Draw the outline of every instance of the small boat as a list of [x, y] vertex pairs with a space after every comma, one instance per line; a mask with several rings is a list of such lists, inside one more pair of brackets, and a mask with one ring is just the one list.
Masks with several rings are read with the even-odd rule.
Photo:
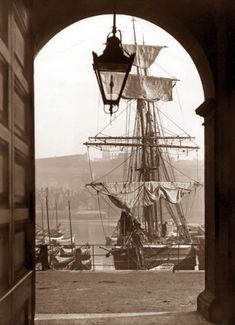
[[149, 270], [154, 271], [169, 272], [173, 272], [174, 270], [174, 264], [172, 263], [165, 263], [161, 264]]
[[[74, 256], [75, 254], [76, 249], [79, 249], [74, 247], [73, 248], [61, 247], [59, 250], [59, 256], [63, 257], [67, 257]], [[79, 247], [81, 250], [81, 260], [83, 261], [87, 260], [91, 258], [91, 252], [90, 247], [89, 245], [86, 245]]]
[[91, 264], [91, 260], [89, 259], [90, 260], [81, 261], [78, 263], [75, 261], [74, 261], [71, 263], [70, 263], [68, 268], [71, 270], [80, 270], [78, 271], [85, 270], [91, 270], [92, 265]]
[[61, 238], [58, 238], [56, 239], [55, 237], [54, 241], [54, 245], [66, 246], [71, 245], [75, 245], [75, 239], [76, 235], [73, 235], [72, 240], [72, 242], [70, 237], [64, 238], [59, 239]]
[[56, 256], [53, 256], [51, 263], [51, 264], [53, 268], [58, 270], [59, 269], [64, 269], [69, 267], [69, 264], [73, 262], [74, 260], [74, 256], [70, 257], [62, 257], [57, 254]]
[[117, 246], [117, 245], [112, 248], [110, 252], [114, 258], [114, 263], [115, 269], [122, 270], [129, 269], [133, 270], [140, 269], [151, 269], [159, 265], [166, 263], [173, 263], [175, 270], [183, 269], [184, 270], [193, 270], [196, 264], [196, 257], [194, 247], [190, 244], [181, 244], [177, 245], [171, 244], [172, 245], [162, 244], [154, 244], [148, 243], [143, 245], [142, 250], [144, 265], [141, 264], [141, 258], [140, 254], [137, 248], [133, 246], [128, 247]]
[[59, 250], [59, 256], [64, 257], [69, 257], [74, 256], [74, 248], [67, 248], [61, 247]]

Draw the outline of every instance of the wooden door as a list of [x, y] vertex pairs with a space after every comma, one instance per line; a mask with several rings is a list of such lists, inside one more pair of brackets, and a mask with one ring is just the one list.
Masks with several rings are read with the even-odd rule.
[[34, 202], [34, 124], [33, 101], [33, 54], [31, 32], [31, 0], [0, 0], [0, 324], [15, 324], [20, 325], [33, 324], [34, 302]]

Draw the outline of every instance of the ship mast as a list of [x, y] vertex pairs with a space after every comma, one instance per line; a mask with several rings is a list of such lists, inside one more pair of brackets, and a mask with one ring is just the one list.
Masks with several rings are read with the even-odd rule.
[[[150, 120], [150, 109], [148, 101], [147, 104], [143, 99], [137, 99], [137, 113], [140, 119], [140, 125], [142, 141], [142, 149], [140, 153], [141, 155], [141, 161], [139, 171], [139, 181], [149, 181], [153, 180], [152, 176], [153, 160], [153, 153], [152, 148], [146, 145], [146, 137], [152, 138]], [[155, 211], [155, 204], [148, 207], [143, 206], [143, 218], [145, 222], [145, 229], [150, 237], [151, 238], [153, 234], [154, 227], [153, 220], [153, 211]], [[135, 21], [133, 17], [132, 21], [133, 25], [134, 43], [136, 48], [137, 68], [137, 75], [139, 76], [141, 75], [139, 66], [138, 62], [139, 58], [135, 26]], [[148, 149], [150, 152], [150, 162], [148, 162], [148, 157], [147, 153]], [[147, 75], [147, 69], [144, 69], [144, 75]], [[153, 142], [151, 138], [149, 143]], [[145, 113], [145, 109], [147, 109], [147, 113]]]
[[[146, 165], [146, 157], [144, 148], [145, 144], [145, 133], [144, 124], [143, 105], [143, 100], [139, 99], [137, 99], [137, 113], [138, 113], [140, 118], [141, 136], [143, 148], [142, 153], [142, 164], [138, 180], [141, 181], [141, 176], [142, 172], [143, 174], [145, 173]], [[137, 63], [138, 61], [138, 51], [136, 35], [135, 28], [135, 21], [133, 17], [132, 21], [133, 25], [134, 43], [134, 44], [136, 48], [136, 53]], [[141, 75], [140, 74], [140, 70], [138, 64], [136, 68], [137, 70], [137, 76]]]
[[[154, 102], [160, 99], [166, 101], [171, 100], [171, 95], [165, 93], [168, 99], [162, 98], [160, 91], [157, 96], [155, 93], [147, 99], [143, 92], [139, 98], [134, 92], [124, 92], [123, 98], [135, 98], [137, 105], [135, 124], [133, 136], [102, 136], [98, 135], [94, 137], [89, 137], [88, 141], [84, 143], [87, 147], [92, 146], [98, 148], [119, 147], [121, 150], [130, 148], [130, 156], [126, 183], [139, 182], [149, 182], [153, 181], [162, 182], [171, 182], [176, 181], [170, 176], [174, 176], [171, 169], [169, 169], [164, 160], [164, 153], [166, 153], [167, 160], [170, 160], [167, 149], [181, 149], [186, 151], [190, 150], [199, 149], [197, 145], [185, 143], [191, 141], [195, 138], [188, 136], [165, 136], [161, 124], [161, 120], [157, 106]], [[153, 205], [146, 206], [140, 203], [142, 206], [141, 217], [145, 224], [145, 229], [151, 239], [160, 235], [161, 227], [163, 216], [162, 199], [157, 202], [155, 201]], [[140, 57], [141, 51], [137, 43], [134, 19], [132, 19], [133, 24], [134, 44], [137, 62], [136, 66], [137, 78], [149, 81], [155, 78], [156, 82], [152, 88], [157, 85], [156, 90], [162, 82], [167, 88], [170, 84], [172, 89], [176, 79], [168, 78], [157, 78], [148, 76], [147, 67], [142, 65]], [[180, 205], [177, 203], [174, 209], [170, 203], [166, 202], [166, 208], [178, 228], [179, 224], [178, 215], [181, 225], [185, 226], [186, 222]], [[134, 76], [129, 75], [130, 82], [135, 81]], [[188, 238], [188, 233], [185, 227], [184, 236]], [[148, 45], [139, 46], [147, 50]], [[157, 51], [162, 48], [158, 47]]]

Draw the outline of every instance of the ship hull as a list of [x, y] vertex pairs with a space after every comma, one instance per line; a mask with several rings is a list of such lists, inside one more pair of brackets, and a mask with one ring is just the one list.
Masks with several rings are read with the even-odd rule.
[[[174, 245], [166, 245], [151, 244], [147, 245], [144, 245], [142, 249], [142, 255], [144, 267], [146, 269], [151, 269], [159, 265], [166, 263], [170, 263], [174, 264], [174, 270], [194, 270], [196, 263], [196, 257], [194, 247], [191, 245], [186, 244]], [[115, 269], [120, 270], [134, 270], [143, 268], [140, 264], [140, 257], [137, 250], [133, 247], [129, 248], [124, 248], [117, 246], [111, 250], [113, 256]]]

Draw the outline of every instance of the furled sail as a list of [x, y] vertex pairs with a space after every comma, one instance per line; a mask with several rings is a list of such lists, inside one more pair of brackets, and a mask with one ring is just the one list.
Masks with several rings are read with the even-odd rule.
[[[149, 101], [155, 101], [159, 100], [166, 101], [172, 101], [172, 89], [176, 79], [157, 77], [149, 76], [145, 76], [130, 74], [128, 77], [122, 96], [123, 98], [128, 99], [141, 99]], [[101, 75], [103, 83], [106, 87], [106, 93], [109, 94], [110, 99], [115, 96], [119, 89], [123, 79], [119, 73], [102, 72]], [[112, 88], [109, 86], [112, 79]]]
[[153, 63], [158, 55], [160, 51], [164, 46], [141, 45], [128, 44], [121, 45], [127, 53], [128, 51], [128, 54], [136, 53], [133, 65], [145, 69], [149, 68]]
[[175, 204], [179, 203], [184, 195], [189, 193], [194, 190], [199, 186], [199, 183], [193, 182], [186, 183], [176, 182], [167, 182], [150, 181], [146, 182], [133, 182], [129, 183], [121, 182], [115, 182], [111, 183], [105, 182], [93, 183], [87, 184], [100, 193], [108, 196], [111, 201], [119, 208], [132, 208], [136, 206], [149, 206], [153, 204], [161, 198], [162, 198], [171, 203]]
[[173, 84], [174, 80], [169, 78], [164, 78], [148, 76], [140, 76], [131, 74], [128, 78], [126, 85], [124, 89], [122, 97], [128, 99], [141, 99], [149, 101], [154, 101], [158, 100], [167, 101], [172, 101], [172, 92]]

